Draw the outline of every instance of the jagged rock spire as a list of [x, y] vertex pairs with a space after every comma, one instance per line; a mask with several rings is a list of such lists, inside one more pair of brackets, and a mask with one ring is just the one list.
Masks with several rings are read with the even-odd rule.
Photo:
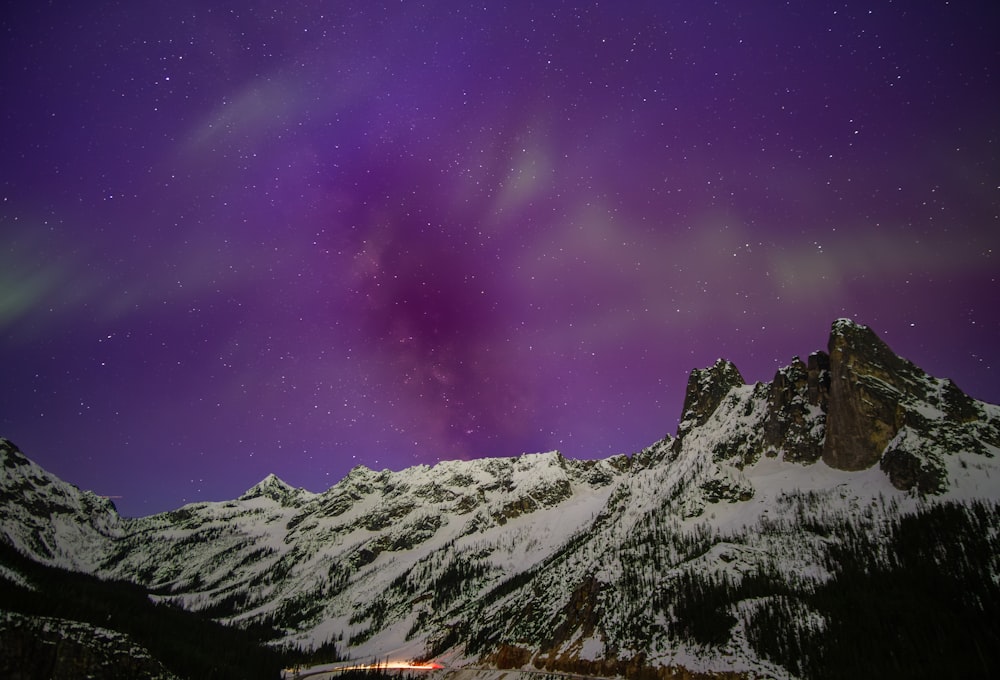
[[784, 451], [785, 460], [808, 463], [818, 460], [822, 453], [824, 432], [822, 427], [818, 427], [813, 414], [817, 409], [822, 413], [827, 412], [829, 395], [829, 356], [823, 352], [815, 352], [808, 357], [807, 364], [796, 356], [789, 366], [778, 370], [770, 386], [768, 401], [767, 418], [764, 424], [763, 448], [769, 452]]
[[905, 413], [901, 403], [905, 395], [917, 386], [923, 372], [911, 363], [897, 356], [870, 328], [845, 319], [833, 322], [828, 347], [830, 358], [830, 394], [826, 436], [822, 459], [833, 468], [845, 470], [859, 470], [868, 468], [878, 463], [886, 447], [904, 424]]
[[737, 368], [732, 362], [720, 358], [709, 368], [692, 370], [687, 385], [679, 435], [684, 430], [703, 425], [715, 410], [732, 387], [744, 385], [745, 381]]

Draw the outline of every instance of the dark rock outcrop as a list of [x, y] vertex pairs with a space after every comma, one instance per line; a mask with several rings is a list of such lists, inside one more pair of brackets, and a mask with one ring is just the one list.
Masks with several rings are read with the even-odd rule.
[[790, 366], [779, 370], [772, 381], [768, 403], [768, 415], [764, 427], [763, 446], [771, 456], [779, 450], [784, 450], [786, 460], [805, 463], [815, 462], [822, 454], [825, 431], [825, 415], [828, 406], [829, 386], [829, 356], [822, 352], [816, 352], [808, 357], [808, 365], [796, 357]]
[[944, 469], [910, 452], [900, 448], [894, 448], [887, 451], [881, 459], [880, 467], [887, 475], [894, 486], [902, 490], [915, 489], [922, 494], [943, 492], [946, 487], [946, 473]]
[[692, 370], [687, 384], [681, 421], [678, 427], [677, 436], [672, 443], [672, 451], [679, 451], [684, 434], [704, 424], [720, 405], [725, 397], [733, 387], [745, 385], [745, 380], [732, 362], [719, 358], [710, 368]]
[[870, 328], [845, 320], [838, 320], [833, 326], [829, 342], [830, 372], [830, 389], [825, 441], [822, 458], [831, 467], [843, 470], [863, 470], [878, 463], [886, 447], [904, 424], [905, 411], [901, 403], [911, 387], [917, 387], [922, 372], [912, 364], [894, 354]]
[[[809, 464], [821, 459], [835, 470], [856, 471], [879, 465], [896, 488], [934, 494], [948, 489], [946, 457], [957, 454], [992, 455], [991, 451], [1000, 447], [1000, 421], [986, 412], [981, 404], [964, 393], [951, 381], [934, 378], [893, 352], [870, 328], [842, 318], [832, 324], [827, 352], [814, 352], [805, 363], [796, 357], [790, 365], [777, 371], [771, 383], [757, 383], [749, 393], [736, 367], [721, 359], [708, 369], [693, 371], [688, 381], [683, 417], [670, 452], [676, 458], [687, 444], [705, 448], [712, 462], [741, 469], [756, 462], [761, 455], [781, 455], [788, 461]], [[714, 502], [720, 495], [715, 491], [733, 485], [721, 477], [702, 487], [707, 501]], [[705, 438], [702, 426], [719, 431]]]
[[682, 420], [690, 429], [704, 424], [726, 396], [732, 387], [746, 384], [741, 374], [733, 363], [719, 358], [712, 367], [705, 369], [695, 369], [690, 374], [686, 390]]

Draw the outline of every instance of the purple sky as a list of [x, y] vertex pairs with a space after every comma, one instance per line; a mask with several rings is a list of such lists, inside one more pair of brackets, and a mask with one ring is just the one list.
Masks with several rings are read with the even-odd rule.
[[231, 499], [270, 472], [314, 491], [326, 489], [358, 463], [377, 468], [556, 449], [579, 458], [634, 452], [676, 429], [688, 372], [722, 356], [734, 361], [748, 381], [770, 380], [777, 368], [826, 345], [830, 322], [845, 315], [873, 327], [899, 353], [983, 400], [1000, 402], [1000, 47], [1000, 5], [994, 2], [627, 2], [222, 2], [201, 0], [125, 3], [16, 1], [0, 18], [0, 431], [46, 468], [79, 486], [114, 496], [124, 515], [150, 514], [190, 501]]

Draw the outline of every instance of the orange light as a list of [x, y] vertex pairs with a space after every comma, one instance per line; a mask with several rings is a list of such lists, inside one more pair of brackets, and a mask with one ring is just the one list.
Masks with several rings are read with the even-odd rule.
[[378, 667], [390, 669], [411, 670], [434, 670], [444, 668], [444, 666], [435, 662], [417, 664], [408, 662], [389, 662]]

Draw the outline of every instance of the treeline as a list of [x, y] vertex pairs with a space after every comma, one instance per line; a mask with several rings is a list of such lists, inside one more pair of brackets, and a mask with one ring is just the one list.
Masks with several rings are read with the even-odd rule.
[[802, 671], [807, 677], [824, 678], [854, 676], [882, 677], [993, 678], [1000, 676], [1000, 587], [996, 579], [1000, 573], [1000, 506], [975, 503], [970, 505], [952, 504], [934, 506], [917, 515], [903, 516], [893, 527], [889, 536], [888, 563], [868, 557], [877, 555], [876, 547], [862, 535], [854, 546], [845, 546], [833, 554], [840, 567], [833, 578], [803, 600], [826, 620], [826, 631], [817, 637], [822, 643]]
[[379, 668], [373, 668], [371, 669], [357, 669], [339, 672], [336, 675], [337, 680], [418, 680], [413, 674], [403, 674], [396, 670], [387, 670]]
[[5, 610], [32, 616], [47, 616], [82, 622], [126, 634], [172, 672], [181, 677], [207, 680], [276, 679], [286, 661], [281, 652], [261, 645], [263, 638], [274, 636], [274, 631], [258, 630], [252, 633], [219, 624], [205, 617], [171, 606], [153, 603], [146, 588], [125, 582], [104, 581], [92, 576], [39, 564], [25, 557], [0, 540], [0, 564], [26, 577], [33, 589], [26, 588], [0, 577], [0, 605]]
[[738, 579], [685, 572], [654, 598], [655, 609], [672, 614], [675, 635], [706, 646], [721, 645], [730, 639], [733, 626], [741, 619], [749, 642], [762, 657], [772, 660], [801, 677], [815, 679], [858, 677], [901, 678], [1000, 678], [1000, 592], [1000, 506], [976, 502], [971, 504], [948, 503], [929, 507], [918, 514], [897, 516], [882, 535], [841, 525], [823, 528], [833, 538], [827, 564], [833, 576], [822, 583], [790, 582], [772, 565]]

